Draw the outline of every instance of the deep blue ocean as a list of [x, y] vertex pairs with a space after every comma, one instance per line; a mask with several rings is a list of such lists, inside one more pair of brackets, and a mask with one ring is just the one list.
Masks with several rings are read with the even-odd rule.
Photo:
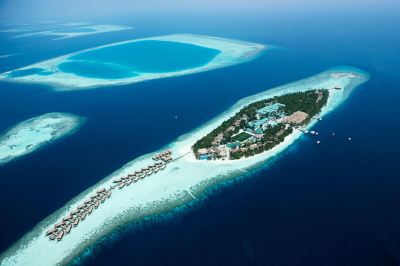
[[[305, 136], [278, 157], [248, 177], [214, 189], [186, 208], [175, 211], [173, 215], [153, 217], [144, 222], [130, 224], [89, 249], [78, 263], [87, 265], [400, 265], [400, 142], [398, 138], [400, 130], [400, 18], [394, 11], [342, 12], [337, 10], [318, 14], [209, 14], [165, 15], [155, 14], [90, 21], [96, 23], [118, 23], [135, 27], [133, 31], [123, 31], [55, 41], [48, 37], [10, 39], [11, 33], [0, 33], [0, 54], [18, 54], [0, 60], [0, 73], [60, 55], [108, 43], [136, 38], [176, 33], [204, 34], [274, 45], [278, 47], [247, 63], [197, 74], [114, 87], [82, 91], [56, 92], [44, 86], [0, 82], [0, 132], [23, 120], [49, 112], [68, 112], [87, 117], [87, 121], [78, 132], [0, 167], [0, 208], [2, 212], [0, 222], [0, 254], [41, 221], [75, 196], [136, 157], [160, 148], [211, 119], [244, 97], [283, 84], [313, 75], [336, 66], [347, 65], [360, 68], [370, 73], [371, 79], [356, 90], [346, 102], [314, 127], [320, 132], [321, 145], [315, 146], [315, 140]], [[334, 130], [336, 138], [329, 137]]]

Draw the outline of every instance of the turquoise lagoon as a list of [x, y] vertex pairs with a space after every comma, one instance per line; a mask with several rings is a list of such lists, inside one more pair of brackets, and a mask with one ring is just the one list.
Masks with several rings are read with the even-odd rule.
[[196, 73], [245, 62], [253, 59], [265, 49], [265, 45], [206, 36], [183, 34], [171, 35], [139, 39], [121, 42], [93, 48], [59, 57], [1, 74], [0, 80], [31, 83], [38, 83], [52, 86], [57, 89], [66, 90], [94, 88], [104, 86], [128, 84], [148, 80]]
[[114, 79], [131, 77], [136, 76], [140, 73], [164, 73], [189, 69], [205, 65], [221, 52], [217, 50], [189, 44], [168, 41], [146, 40], [144, 41], [134, 42], [110, 46], [85, 52], [69, 57], [67, 62], [60, 64], [57, 68], [66, 73], [72, 73], [81, 76], [102, 79]]
[[96, 30], [89, 28], [75, 28], [71, 29], [62, 29], [53, 31], [53, 32], [58, 33], [67, 33], [84, 32], [95, 32]]

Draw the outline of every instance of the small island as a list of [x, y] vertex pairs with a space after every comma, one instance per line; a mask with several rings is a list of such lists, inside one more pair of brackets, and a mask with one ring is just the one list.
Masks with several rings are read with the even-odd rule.
[[71, 114], [63, 113], [49, 113], [23, 121], [0, 136], [0, 165], [26, 154], [33, 152], [42, 146], [74, 132], [75, 132], [85, 119]]
[[312, 118], [318, 115], [327, 102], [330, 92], [326, 89], [316, 89], [307, 91], [287, 94], [254, 102], [246, 106], [208, 134], [196, 142], [192, 147], [195, 157], [200, 160], [233, 160], [255, 155], [271, 149], [280, 143], [284, 141], [285, 137], [291, 134], [294, 129], [298, 129], [308, 124]]

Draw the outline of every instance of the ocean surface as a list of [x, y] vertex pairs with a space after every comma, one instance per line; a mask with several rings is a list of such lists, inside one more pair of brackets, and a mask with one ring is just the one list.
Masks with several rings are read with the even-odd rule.
[[154, 14], [140, 17], [93, 21], [100, 24], [113, 23], [136, 27], [131, 31], [123, 31], [54, 41], [45, 36], [11, 40], [12, 33], [0, 33], [0, 54], [15, 54], [10, 57], [0, 59], [0, 73], [83, 49], [129, 39], [177, 33], [205, 34], [273, 45], [277, 47], [248, 63], [191, 75], [86, 91], [56, 92], [44, 86], [0, 82], [0, 132], [23, 120], [49, 112], [68, 112], [88, 118], [86, 123], [74, 134], [0, 167], [0, 207], [3, 211], [0, 220], [0, 254], [46, 217], [61, 207], [69, 200], [134, 158], [159, 148], [213, 118], [242, 98], [260, 91], [313, 75], [332, 67], [343, 65], [358, 67], [370, 73], [371, 79], [356, 90], [347, 101], [315, 126], [320, 133], [321, 145], [315, 146], [315, 139], [305, 136], [261, 169], [242, 178], [214, 188], [194, 202], [171, 213], [128, 224], [86, 251], [75, 263], [86, 265], [395, 265], [400, 264], [400, 175], [398, 169], [400, 143], [398, 139], [400, 124], [398, 103], [400, 99], [400, 37], [398, 30], [400, 19], [395, 12], [367, 13], [330, 11], [322, 14], [248, 14], [166, 15]]

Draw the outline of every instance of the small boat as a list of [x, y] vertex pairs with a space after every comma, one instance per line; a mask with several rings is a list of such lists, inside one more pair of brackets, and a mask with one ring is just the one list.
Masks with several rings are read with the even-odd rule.
[[332, 133], [331, 136], [334, 137], [335, 137], [335, 133]]
[[107, 198], [111, 198], [110, 197], [112, 193], [110, 189], [107, 193]]
[[134, 180], [130, 179], [129, 179], [126, 184], [128, 187], [132, 182]]
[[350, 141], [353, 139], [350, 137], [347, 139]]
[[50, 240], [53, 240], [57, 237], [55, 236], [57, 235], [53, 234], [49, 236]]
[[316, 144], [320, 144], [320, 143], [319, 139], [317, 142], [316, 140]]
[[119, 189], [122, 189], [125, 185], [125, 183], [122, 183], [119, 185]]

